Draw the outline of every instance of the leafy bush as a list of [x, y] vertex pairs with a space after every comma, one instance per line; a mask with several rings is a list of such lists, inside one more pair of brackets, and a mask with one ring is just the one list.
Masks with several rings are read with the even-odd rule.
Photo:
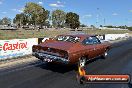
[[128, 30], [132, 31], [132, 27], [128, 27]]

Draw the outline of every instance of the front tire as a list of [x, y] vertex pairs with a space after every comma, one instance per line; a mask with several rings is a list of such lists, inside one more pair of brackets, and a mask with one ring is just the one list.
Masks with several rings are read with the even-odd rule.
[[84, 67], [85, 66], [87, 61], [85, 57], [81, 57], [79, 60], [79, 66]]
[[108, 55], [108, 51], [107, 49], [101, 57], [104, 59], [106, 59]]

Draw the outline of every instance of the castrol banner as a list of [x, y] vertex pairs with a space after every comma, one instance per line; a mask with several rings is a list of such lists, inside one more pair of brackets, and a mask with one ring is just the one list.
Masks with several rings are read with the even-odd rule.
[[32, 53], [32, 47], [33, 45], [37, 45], [38, 43], [38, 38], [32, 38], [28, 39], [19, 39], [5, 40], [0, 40], [0, 59], [5, 59], [15, 57], [27, 55]]

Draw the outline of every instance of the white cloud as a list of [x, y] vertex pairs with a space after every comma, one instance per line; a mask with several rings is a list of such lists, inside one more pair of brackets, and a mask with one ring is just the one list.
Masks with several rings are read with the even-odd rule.
[[1, 2], [0, 0], [0, 4], [3, 4], [2, 0]]
[[51, 4], [48, 6], [55, 7], [64, 7], [64, 5], [55, 4]]
[[38, 4], [42, 5], [44, 3], [42, 2], [38, 2]]
[[57, 7], [59, 5], [55, 4], [49, 4], [49, 6], [53, 7]]
[[13, 11], [22, 13], [24, 9], [25, 8], [22, 8], [18, 9], [10, 9]]
[[84, 15], [83, 18], [91, 18], [93, 16], [90, 14], [86, 14], [88, 15]]
[[6, 14], [8, 12], [3, 12], [1, 13]]
[[48, 6], [55, 7], [64, 7], [64, 4], [62, 2], [58, 1], [55, 3], [48, 4], [50, 5]]
[[114, 13], [111, 15], [115, 16], [120, 15], [118, 13]]

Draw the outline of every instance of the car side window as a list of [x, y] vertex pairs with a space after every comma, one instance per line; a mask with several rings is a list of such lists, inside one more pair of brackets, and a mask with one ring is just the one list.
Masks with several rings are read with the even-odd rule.
[[94, 44], [100, 44], [100, 42], [98, 38], [96, 37], [92, 37], [93, 43]]
[[87, 45], [92, 44], [100, 44], [99, 38], [98, 40], [96, 37], [92, 36], [93, 37], [89, 37], [83, 40], [83, 44]]

